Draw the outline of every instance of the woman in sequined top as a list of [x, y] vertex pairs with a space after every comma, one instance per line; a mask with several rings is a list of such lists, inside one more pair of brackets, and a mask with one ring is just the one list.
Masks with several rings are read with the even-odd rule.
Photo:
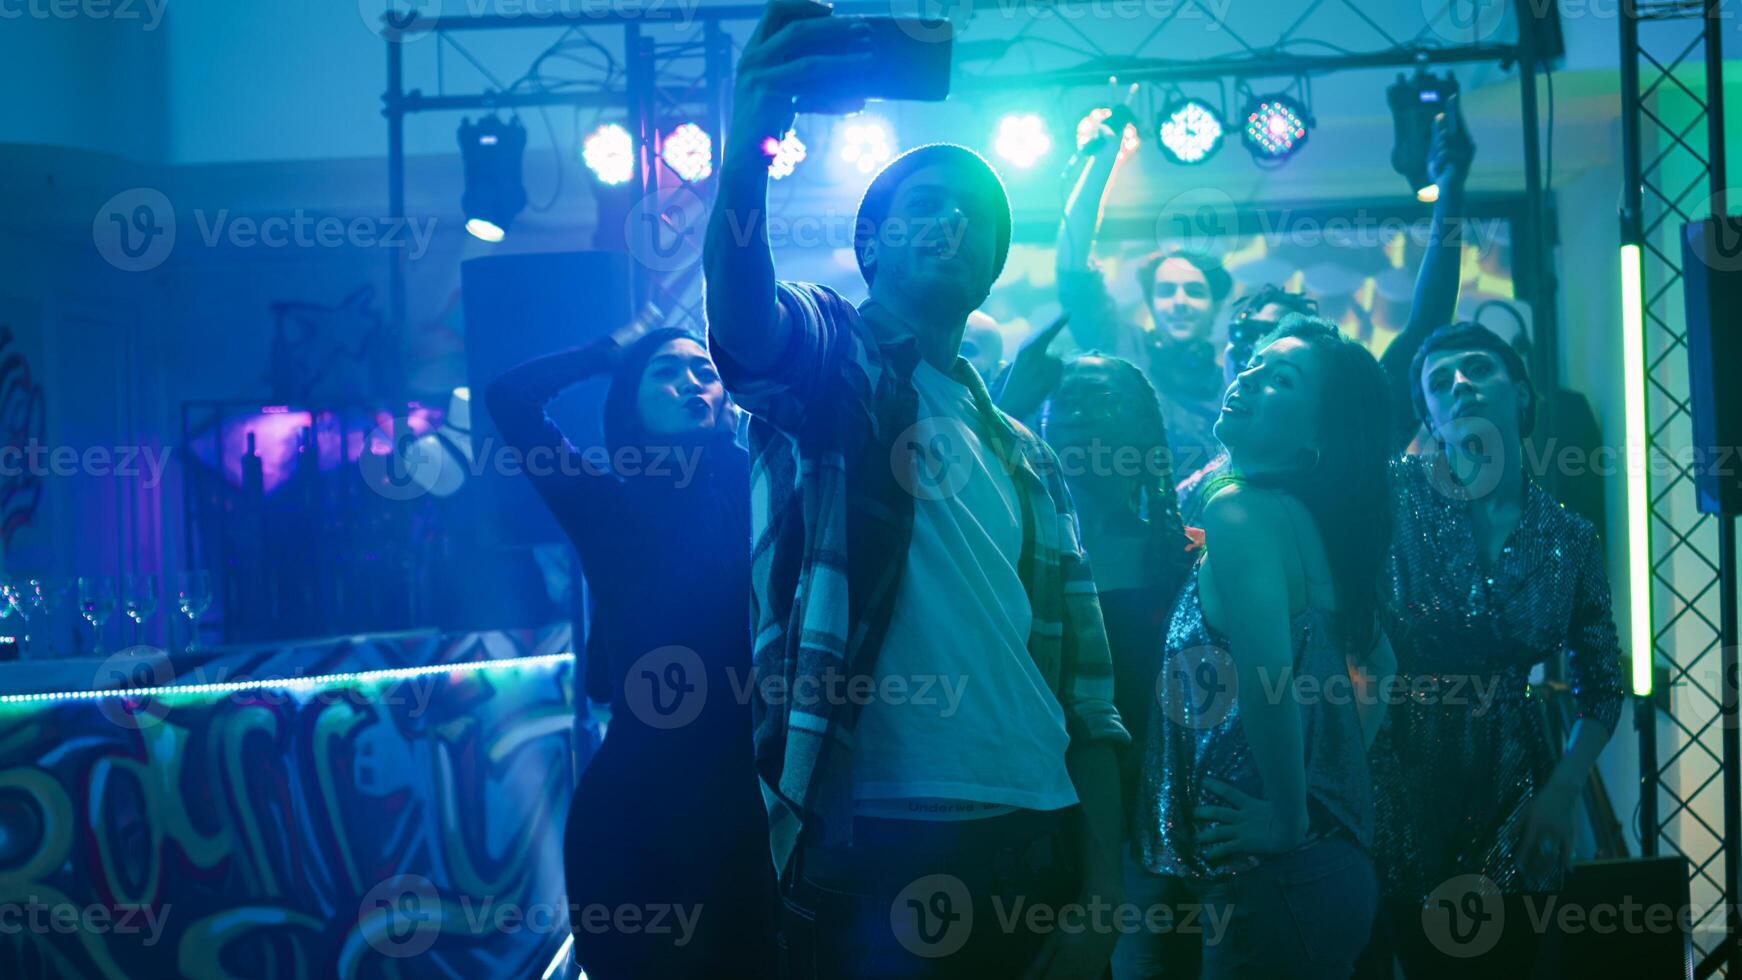
[[1367, 661], [1383, 676], [1390, 654], [1376, 622], [1378, 579], [1387, 546], [1385, 511], [1389, 438], [1384, 376], [1373, 356], [1327, 321], [1295, 316], [1269, 337], [1230, 387], [1215, 430], [1232, 457], [1232, 474], [1204, 508], [1206, 554], [1181, 592], [1166, 638], [1143, 766], [1137, 828], [1145, 867], [1187, 883], [1204, 913], [1204, 977], [1347, 978], [1370, 933], [1378, 895], [1368, 850], [1373, 818], [1366, 735], [1378, 725], [1358, 668]]
[[[1602, 547], [1590, 523], [1561, 507], [1525, 475], [1521, 442], [1534, 421], [1534, 394], [1523, 362], [1512, 348], [1478, 324], [1458, 324], [1436, 330], [1413, 356], [1413, 407], [1439, 446], [1436, 453], [1400, 457], [1393, 465], [1395, 540], [1385, 577], [1384, 620], [1400, 661], [1396, 692], [1408, 693], [1391, 708], [1371, 754], [1379, 805], [1376, 848], [1388, 923], [1376, 937], [1372, 975], [1390, 977], [1392, 945], [1411, 979], [1449, 975], [1528, 976], [1538, 942], [1519, 900], [1558, 889], [1570, 855], [1576, 807], [1589, 772], [1615, 726], [1622, 698], [1621, 662]], [[1578, 720], [1564, 752], [1547, 738], [1542, 705], [1527, 683], [1532, 668], [1564, 652]], [[1448, 919], [1505, 909], [1492, 926]]]

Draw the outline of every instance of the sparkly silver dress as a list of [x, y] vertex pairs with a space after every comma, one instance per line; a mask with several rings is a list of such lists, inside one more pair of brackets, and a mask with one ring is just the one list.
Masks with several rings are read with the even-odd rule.
[[1528, 804], [1559, 758], [1545, 737], [1543, 707], [1526, 681], [1533, 666], [1568, 650], [1568, 678], [1579, 715], [1613, 730], [1623, 697], [1621, 652], [1613, 622], [1603, 551], [1592, 524], [1565, 509], [1534, 483], [1528, 485], [1521, 520], [1494, 566], [1484, 569], [1476, 552], [1476, 531], [1468, 504], [1451, 491], [1438, 457], [1403, 456], [1393, 462], [1394, 536], [1386, 578], [1383, 617], [1399, 662], [1399, 689], [1413, 695], [1390, 708], [1371, 754], [1379, 810], [1375, 847], [1383, 894], [1389, 900], [1419, 900], [1449, 878], [1464, 874], [1487, 875], [1503, 893], [1550, 892], [1561, 885], [1556, 873], [1529, 875], [1518, 851]]
[[[1168, 628], [1144, 754], [1136, 832], [1145, 866], [1154, 873], [1197, 880], [1236, 874], [1258, 863], [1251, 857], [1211, 866], [1199, 849], [1192, 812], [1197, 805], [1220, 802], [1203, 789], [1205, 779], [1217, 780], [1259, 797], [1266, 795], [1242, 728], [1229, 643], [1204, 618], [1198, 585], [1201, 560], [1183, 587]], [[1309, 609], [1292, 618], [1293, 671], [1304, 723], [1310, 840], [1342, 833], [1363, 847], [1370, 843], [1373, 820], [1373, 792], [1358, 715], [1348, 688], [1348, 657], [1332, 631], [1333, 615]]]

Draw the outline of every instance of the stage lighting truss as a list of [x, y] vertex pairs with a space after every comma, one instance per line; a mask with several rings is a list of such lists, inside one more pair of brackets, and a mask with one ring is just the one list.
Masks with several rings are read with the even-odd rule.
[[462, 199], [467, 231], [480, 240], [493, 243], [502, 241], [516, 216], [527, 206], [527, 196], [524, 188], [522, 166], [527, 132], [517, 118], [503, 119], [491, 114], [473, 122], [463, 119], [458, 134], [462, 157], [465, 184]]
[[606, 123], [597, 127], [583, 140], [582, 149], [583, 162], [602, 184], [614, 186], [626, 183], [634, 176], [635, 153], [632, 137], [624, 127], [615, 123]]
[[1430, 204], [1438, 199], [1440, 189], [1430, 178], [1428, 168], [1436, 117], [1449, 110], [1450, 99], [1459, 92], [1456, 77], [1449, 73], [1440, 78], [1419, 70], [1414, 76], [1399, 75], [1387, 92], [1387, 98], [1394, 120], [1394, 145], [1391, 157], [1392, 167], [1408, 181], [1411, 189], [1419, 201]]
[[1262, 163], [1283, 161], [1298, 151], [1307, 140], [1313, 122], [1310, 114], [1300, 101], [1286, 94], [1278, 93], [1252, 97], [1242, 114], [1244, 142], [1256, 161]]
[[1182, 99], [1172, 103], [1162, 112], [1157, 131], [1158, 139], [1163, 152], [1174, 164], [1195, 165], [1204, 162], [1220, 148], [1224, 138], [1224, 126], [1217, 111], [1203, 101], [1196, 99]]
[[789, 129], [781, 139], [777, 140], [771, 136], [764, 139], [762, 150], [770, 159], [768, 170], [771, 179], [779, 180], [791, 175], [807, 155], [807, 147], [797, 136], [795, 131]]
[[713, 173], [712, 142], [707, 132], [694, 123], [683, 123], [671, 131], [662, 142], [660, 154], [667, 166], [680, 178], [686, 182], [692, 183], [706, 179]]
[[1020, 168], [1030, 168], [1051, 150], [1051, 140], [1045, 120], [1037, 113], [1016, 113], [1006, 115], [1000, 120], [994, 142], [994, 149], [1001, 158]]

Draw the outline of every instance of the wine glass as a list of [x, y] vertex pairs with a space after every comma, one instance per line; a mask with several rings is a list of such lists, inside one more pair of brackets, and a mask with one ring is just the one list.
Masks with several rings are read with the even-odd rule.
[[102, 630], [116, 608], [115, 584], [112, 578], [104, 576], [78, 578], [79, 604], [80, 611], [93, 628], [94, 640], [93, 655], [100, 656], [104, 654]]
[[185, 650], [192, 653], [198, 650], [198, 620], [206, 612], [212, 601], [211, 573], [204, 571], [188, 571], [180, 576], [177, 595], [177, 601], [180, 612], [190, 620], [190, 638]]
[[134, 642], [137, 646], [142, 641], [144, 624], [157, 612], [159, 604], [158, 576], [151, 574], [125, 576], [123, 591], [123, 607], [125, 614], [135, 623]]
[[27, 586], [11, 579], [0, 582], [0, 617], [7, 616], [14, 612], [18, 614], [23, 627], [20, 642], [19, 658], [24, 660], [30, 656], [30, 622], [32, 608], [26, 593]]

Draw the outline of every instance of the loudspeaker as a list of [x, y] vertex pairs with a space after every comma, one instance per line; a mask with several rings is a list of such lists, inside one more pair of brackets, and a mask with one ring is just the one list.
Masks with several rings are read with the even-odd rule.
[[1742, 387], [1733, 376], [1738, 365], [1742, 365], [1742, 218], [1719, 217], [1687, 223], [1682, 230], [1682, 262], [1686, 316], [1690, 399], [1695, 453], [1694, 480], [1699, 510], [1706, 513], [1732, 515], [1742, 513], [1742, 399]]
[[[475, 475], [466, 486], [478, 543], [489, 548], [565, 542], [566, 538], [525, 476], [503, 465], [502, 438], [483, 403], [483, 392], [494, 378], [528, 359], [587, 343], [626, 324], [631, 318], [631, 258], [625, 251], [588, 251], [479, 257], [463, 262], [461, 270], [469, 385], [474, 394], [472, 424]], [[559, 428], [578, 448], [602, 444], [601, 411], [609, 377], [599, 377], [567, 390], [546, 409]]]
[[1678, 857], [1594, 861], [1575, 865], [1551, 908], [1543, 898], [1545, 938], [1544, 960], [1533, 975], [1573, 978], [1594, 977], [1623, 977], [1651, 980], [1692, 979], [1691, 906], [1687, 861]]

